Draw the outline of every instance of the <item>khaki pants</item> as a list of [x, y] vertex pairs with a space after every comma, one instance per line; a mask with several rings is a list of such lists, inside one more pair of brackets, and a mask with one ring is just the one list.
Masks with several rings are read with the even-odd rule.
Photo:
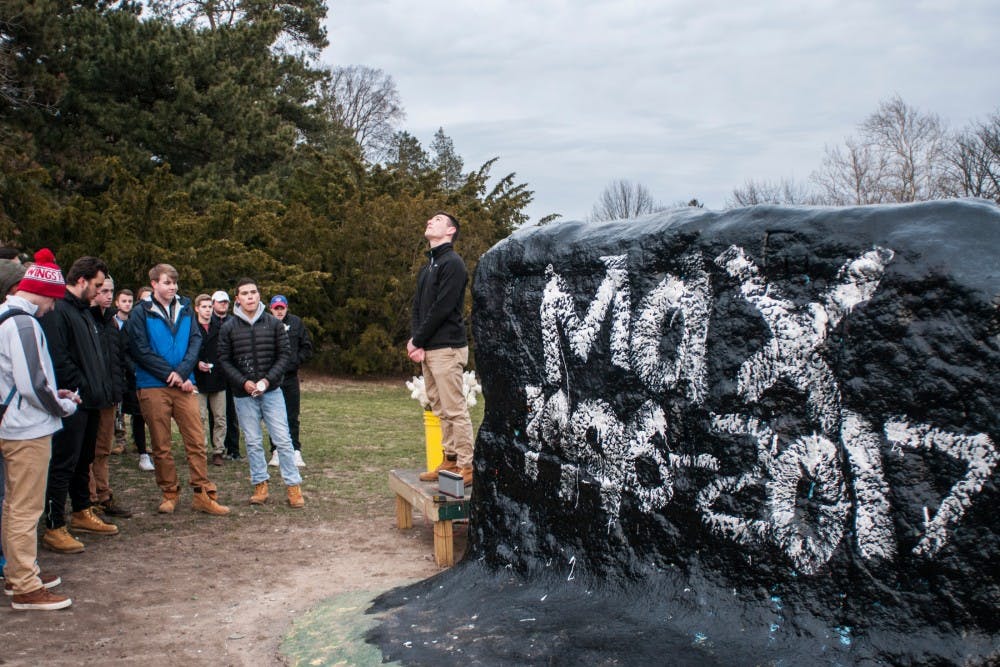
[[109, 482], [109, 465], [110, 453], [114, 439], [115, 407], [111, 406], [100, 410], [94, 459], [90, 472], [90, 498], [93, 503], [103, 502], [110, 499], [112, 495]]
[[211, 433], [212, 439], [211, 443], [206, 443], [206, 449], [211, 445], [212, 454], [221, 455], [225, 453], [225, 440], [227, 432], [226, 397], [225, 391], [206, 393], [200, 393], [198, 397], [201, 419], [203, 423], [203, 428], [207, 431], [209, 409], [211, 411], [213, 428]]
[[143, 416], [150, 433], [152, 453], [157, 484], [164, 494], [176, 495], [179, 491], [178, 477], [171, 450], [171, 418], [176, 422], [183, 442], [190, 473], [189, 486], [214, 492], [216, 486], [208, 480], [204, 433], [196, 394], [184, 392], [174, 387], [138, 389], [138, 396]]
[[441, 419], [442, 444], [446, 454], [457, 455], [457, 464], [461, 467], [471, 467], [473, 456], [473, 431], [468, 409], [463, 391], [463, 372], [468, 360], [468, 347], [426, 350], [422, 368], [426, 391], [433, 413]]
[[0, 440], [0, 449], [6, 469], [5, 494], [2, 510], [2, 547], [7, 563], [4, 569], [4, 576], [11, 585], [15, 594], [29, 593], [42, 587], [37, 564], [37, 526], [44, 507], [46, 483], [51, 450], [51, 435], [29, 440]]

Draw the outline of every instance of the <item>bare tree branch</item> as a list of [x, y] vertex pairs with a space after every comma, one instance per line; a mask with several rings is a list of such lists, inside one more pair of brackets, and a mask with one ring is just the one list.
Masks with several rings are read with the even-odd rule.
[[926, 113], [908, 105], [896, 96], [880, 104], [879, 108], [859, 125], [859, 137], [848, 137], [844, 147], [827, 148], [820, 169], [812, 175], [812, 180], [821, 189], [824, 202], [837, 205], [871, 204], [889, 202], [908, 202], [935, 199], [947, 196], [945, 185], [948, 141], [945, 126], [936, 114]]
[[726, 208], [767, 204], [774, 205], [806, 205], [819, 203], [820, 199], [805, 185], [785, 178], [775, 182], [764, 180], [746, 179], [744, 185], [735, 189], [725, 203]]
[[598, 201], [594, 206], [590, 217], [591, 221], [598, 221], [622, 219], [628, 219], [666, 209], [663, 205], [654, 200], [649, 190], [644, 185], [620, 179], [612, 182], [604, 189]]
[[984, 122], [979, 122], [955, 135], [947, 154], [947, 172], [945, 180], [945, 188], [948, 196], [963, 197], [980, 197], [1000, 202], [1000, 113], [994, 115]]
[[322, 84], [320, 102], [327, 115], [350, 132], [371, 162], [377, 162], [387, 158], [392, 146], [397, 127], [406, 116], [392, 77], [381, 70], [360, 65], [334, 68], [328, 82]]

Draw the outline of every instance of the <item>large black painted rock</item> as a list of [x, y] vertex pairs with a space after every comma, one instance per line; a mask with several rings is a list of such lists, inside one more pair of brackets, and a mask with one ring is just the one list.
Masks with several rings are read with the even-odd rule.
[[718, 213], [688, 209], [625, 222], [556, 224], [519, 231], [481, 257], [474, 283], [474, 331], [487, 411], [476, 444], [476, 475], [469, 552], [460, 566], [427, 582], [383, 596], [378, 609], [395, 608], [372, 636], [388, 657], [415, 664], [495, 663], [616, 664], [867, 664], [946, 664], [1000, 661], [1000, 493], [997, 472], [1000, 450], [1000, 209], [989, 202], [967, 201], [848, 209], [758, 207]]

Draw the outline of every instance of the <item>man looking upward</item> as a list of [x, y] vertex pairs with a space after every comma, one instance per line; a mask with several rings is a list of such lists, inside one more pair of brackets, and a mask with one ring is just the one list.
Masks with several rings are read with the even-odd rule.
[[407, 345], [408, 357], [421, 365], [427, 395], [433, 411], [441, 419], [442, 439], [445, 457], [437, 469], [419, 475], [422, 481], [435, 481], [440, 471], [445, 470], [461, 474], [466, 485], [472, 485], [473, 469], [473, 447], [472, 426], [463, 389], [463, 371], [468, 362], [468, 347], [463, 313], [465, 292], [468, 276], [464, 262], [452, 247], [459, 234], [459, 223], [455, 217], [445, 212], [438, 212], [426, 222], [424, 235], [429, 244], [428, 262], [419, 272], [412, 310], [411, 337]]

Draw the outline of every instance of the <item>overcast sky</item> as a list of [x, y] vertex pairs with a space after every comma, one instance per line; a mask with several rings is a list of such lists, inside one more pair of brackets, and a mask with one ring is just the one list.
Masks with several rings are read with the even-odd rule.
[[940, 115], [953, 129], [1000, 110], [1000, 3], [995, 0], [775, 0], [771, 1], [647, 0], [636, 2], [449, 0], [329, 0], [328, 47], [321, 59], [325, 66], [360, 64], [382, 69], [394, 78], [408, 116], [402, 125], [428, 148], [436, 129], [443, 126], [469, 170], [496, 156], [495, 176], [513, 172], [536, 193], [528, 213], [533, 220], [552, 212], [570, 219], [585, 218], [607, 183], [620, 177], [646, 185], [658, 201], [669, 204], [697, 197], [710, 208], [722, 208], [730, 192], [746, 180], [807, 179], [820, 162], [825, 145], [839, 144], [883, 100], [897, 93], [909, 104]]

